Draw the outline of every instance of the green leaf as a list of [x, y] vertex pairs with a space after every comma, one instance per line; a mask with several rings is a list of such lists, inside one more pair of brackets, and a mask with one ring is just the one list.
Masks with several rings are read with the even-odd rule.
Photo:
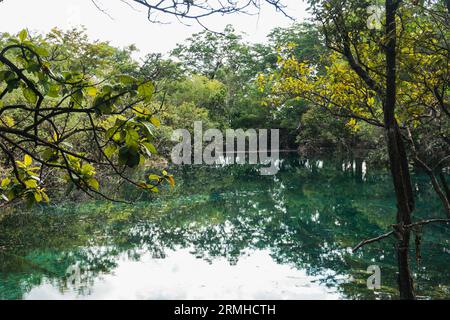
[[[13, 127], [15, 124], [15, 122], [13, 118], [9, 116], [5, 115], [4, 114], [2, 121], [5, 125], [9, 127]], [[0, 99], [0, 109], [3, 105], [3, 103]]]
[[31, 73], [36, 73], [40, 71], [41, 69], [41, 67], [39, 63], [37, 63], [30, 61], [27, 65], [27, 66], [26, 70]]
[[142, 147], [143, 145], [147, 152], [148, 150], [148, 155], [151, 156], [153, 154], [157, 154], [157, 151], [155, 147], [152, 143], [148, 142], [144, 142], [140, 144], [142, 145]]
[[10, 190], [6, 195], [6, 196], [9, 200], [7, 201], [13, 200], [16, 196], [14, 192], [14, 190]]
[[56, 152], [51, 148], [47, 148], [43, 151], [42, 156], [45, 161], [50, 161], [50, 162], [55, 160], [58, 159], [57, 152]]
[[33, 179], [29, 179], [31, 180], [28, 180], [24, 182], [28, 190], [29, 189], [36, 189], [38, 187], [37, 182], [37, 181]]
[[74, 148], [72, 144], [68, 142], [64, 141], [60, 143], [62, 144], [62, 145], [69, 149], [73, 149]]
[[107, 95], [111, 93], [113, 88], [109, 85], [104, 85], [101, 90], [102, 94]]
[[149, 122], [143, 121], [144, 122], [139, 122], [141, 123], [143, 128], [147, 133], [147, 137], [150, 138], [153, 136], [153, 131], [155, 128], [153, 124]]
[[15, 78], [16, 79], [14, 79], [7, 81], [8, 86], [7, 87], [9, 92], [11, 92], [18, 88], [19, 88], [20, 84], [20, 80]]
[[110, 94], [105, 94], [107, 95], [97, 95], [94, 100], [93, 104], [95, 109], [101, 114], [109, 114], [112, 112], [113, 108], [114, 101], [111, 99]]
[[126, 143], [128, 147], [135, 149], [139, 148], [138, 147], [139, 135], [137, 131], [131, 128], [129, 128], [126, 130], [125, 143]]
[[82, 107], [83, 99], [83, 94], [82, 90], [77, 90], [72, 94], [71, 99], [71, 100], [74, 104], [74, 107], [77, 108], [78, 108]]
[[119, 163], [125, 165], [132, 168], [136, 167], [139, 164], [140, 160], [140, 155], [137, 151], [132, 149], [133, 148], [126, 147], [122, 147], [119, 151]]
[[138, 86], [138, 91], [139, 95], [145, 99], [145, 101], [149, 101], [153, 95], [154, 89], [154, 87], [152, 83], [151, 82], [147, 82]]
[[137, 82], [137, 81], [134, 77], [127, 75], [119, 75], [118, 78], [119, 82], [126, 85], [132, 84]]
[[0, 81], [7, 81], [11, 80], [15, 78], [15, 73], [9, 70], [2, 70], [4, 71], [0, 71]]
[[21, 42], [24, 42], [28, 36], [28, 33], [26, 29], [23, 29], [19, 34], [19, 38]]
[[117, 151], [117, 146], [113, 145], [108, 145], [105, 149], [104, 151], [105, 155], [109, 158]]
[[49, 56], [49, 53], [47, 49], [42, 47], [38, 47], [34, 48], [34, 50], [36, 53], [42, 57], [46, 57]]
[[26, 87], [22, 89], [23, 93], [24, 96], [28, 103], [35, 104], [37, 101], [37, 96], [33, 90], [27, 87]]
[[59, 96], [60, 86], [56, 84], [52, 85], [51, 85], [47, 94], [50, 97], [57, 98]]
[[10, 183], [12, 181], [8, 178], [6, 178], [2, 180], [1, 185], [2, 188], [6, 188]]
[[81, 171], [82, 175], [87, 176], [89, 177], [94, 175], [95, 173], [95, 168], [91, 165], [87, 163], [86, 163], [82, 166]]

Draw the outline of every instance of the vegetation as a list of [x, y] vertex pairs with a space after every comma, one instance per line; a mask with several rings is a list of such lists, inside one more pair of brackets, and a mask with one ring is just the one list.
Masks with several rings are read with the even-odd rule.
[[[91, 42], [82, 30], [54, 30], [47, 35], [29, 34], [25, 29], [17, 35], [2, 34], [0, 38], [0, 113], [1, 207], [25, 199], [29, 205], [49, 201], [62, 195], [88, 195], [114, 201], [129, 201], [120, 196], [119, 190], [123, 183], [154, 194], [166, 186], [175, 187], [177, 176], [170, 173], [166, 163], [172, 144], [170, 137], [173, 129], [191, 127], [194, 121], [202, 121], [207, 128], [276, 128], [281, 130], [281, 148], [298, 150], [309, 155], [331, 150], [363, 155], [390, 168], [397, 203], [396, 222], [388, 233], [362, 242], [355, 250], [362, 246], [395, 235], [399, 271], [400, 298], [412, 299], [416, 297], [410, 269], [409, 246], [413, 235], [419, 247], [422, 225], [450, 220], [450, 189], [448, 185], [448, 172], [450, 157], [450, 54], [449, 1], [436, 0], [418, 1], [387, 0], [380, 2], [384, 14], [374, 20], [370, 1], [309, 0], [314, 21], [310, 23], [294, 23], [291, 27], [274, 29], [264, 44], [249, 44], [229, 25], [220, 34], [206, 29], [174, 47], [169, 57], [151, 53], [141, 63], [132, 59], [134, 47], [116, 48], [105, 42]], [[260, 1], [167, 2], [135, 1], [149, 9], [149, 20], [154, 21], [155, 11], [202, 23], [202, 18], [214, 14], [229, 14], [259, 7]], [[442, 217], [413, 221], [416, 196], [411, 177], [412, 170], [424, 170], [441, 204]], [[270, 4], [286, 15], [285, 9], [279, 1], [266, 0]]]
[[[450, 218], [450, 196], [447, 183], [442, 171], [448, 156], [449, 115], [448, 110], [449, 77], [448, 12], [443, 2], [410, 3], [394, 0], [385, 0], [385, 19], [380, 32], [367, 27], [370, 13], [361, 1], [349, 1], [343, 4], [339, 1], [311, 1], [314, 14], [321, 27], [325, 42], [330, 51], [320, 64], [299, 59], [289, 52], [283, 52], [279, 60], [280, 68], [268, 80], [275, 80], [272, 88], [275, 92], [309, 100], [339, 115], [350, 118], [348, 124], [356, 130], [358, 121], [383, 128], [386, 139], [389, 161], [398, 206], [397, 223], [394, 227], [398, 235], [397, 253], [399, 262], [399, 285], [402, 298], [411, 299], [415, 297], [409, 266], [408, 250], [411, 230], [412, 214], [415, 205], [406, 145], [409, 141], [413, 160], [429, 174], [435, 190], [442, 200], [444, 209]], [[416, 143], [418, 139], [427, 141], [417, 148]], [[423, 154], [428, 152], [434, 155], [430, 157]], [[440, 184], [436, 176], [441, 177]]]
[[[157, 263], [167, 272], [171, 269], [161, 258], [167, 257], [170, 262], [179, 250], [189, 250], [198, 260], [198, 264], [212, 268], [225, 259], [230, 265], [248, 266], [248, 261], [241, 264], [252, 251], [263, 250], [282, 266], [279, 274], [272, 274], [277, 280], [283, 277], [282, 269], [286, 266], [298, 268], [347, 299], [398, 299], [396, 279], [397, 261], [392, 252], [393, 239], [371, 245], [354, 254], [348, 249], [361, 239], [383, 231], [396, 220], [385, 213], [395, 209], [395, 198], [391, 190], [391, 180], [384, 169], [378, 170], [370, 167], [363, 173], [349, 166], [343, 171], [341, 165], [358, 159], [334, 157], [330, 159], [321, 157], [321, 161], [311, 159], [299, 161], [298, 156], [293, 154], [285, 158], [277, 179], [261, 176], [250, 166], [214, 168], [206, 166], [183, 166], [172, 171], [178, 182], [172, 192], [161, 193], [156, 200], [142, 198], [132, 205], [111, 203], [105, 200], [65, 202], [57, 206], [35, 206], [28, 212], [7, 216], [1, 223], [0, 243], [6, 247], [0, 251], [0, 274], [0, 299], [15, 299], [28, 298], [30, 289], [43, 286], [49, 282], [59, 291], [58, 295], [75, 293], [81, 296], [105, 291], [97, 289], [98, 278], [110, 279], [109, 274], [114, 272], [124, 262], [149, 261], [148, 255], [157, 258]], [[412, 260], [418, 296], [436, 299], [448, 299], [450, 294], [448, 267], [450, 256], [441, 251], [450, 247], [446, 242], [448, 231], [444, 225], [432, 225], [424, 232], [421, 246], [422, 258]], [[417, 187], [417, 217], [439, 216], [440, 203], [430, 186], [426, 174], [419, 174], [413, 179]], [[373, 291], [366, 288], [367, 266], [377, 263], [382, 269], [382, 289]], [[150, 265], [138, 269], [134, 281], [128, 278], [127, 288], [137, 286], [146, 279], [160, 275]], [[75, 281], [66, 270], [73, 265], [80, 266], [80, 276]], [[278, 290], [288, 289], [302, 281], [290, 277], [287, 288], [280, 282]], [[149, 299], [159, 296], [156, 288], [148, 288]], [[182, 285], [183, 281], [176, 276], [185, 272], [177, 269], [173, 276]], [[136, 189], [128, 187], [123, 193], [128, 194]], [[310, 288], [299, 288], [307, 296]], [[194, 269], [193, 277], [203, 278]], [[350, 275], [355, 282], [346, 281]], [[260, 268], [264, 270], [264, 263], [259, 263]], [[197, 286], [205, 284], [202, 279]], [[225, 273], [221, 278], [229, 279]], [[179, 285], [173, 291], [179, 292]], [[330, 276], [331, 269], [336, 275]]]

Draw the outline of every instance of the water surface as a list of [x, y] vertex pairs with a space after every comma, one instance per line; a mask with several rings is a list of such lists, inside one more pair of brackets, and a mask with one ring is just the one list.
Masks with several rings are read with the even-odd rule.
[[[134, 205], [116, 204], [91, 200], [82, 202], [66, 201], [58, 205], [43, 206], [32, 210], [21, 209], [0, 219], [0, 299], [376, 299], [397, 297], [394, 240], [390, 239], [365, 247], [355, 254], [350, 248], [363, 239], [384, 233], [395, 220], [395, 205], [390, 178], [385, 171], [373, 169], [363, 161], [335, 159], [321, 160], [308, 160], [286, 155], [282, 160], [279, 173], [274, 176], [262, 176], [251, 166], [228, 166], [218, 167], [196, 166], [173, 169], [177, 182], [176, 188], [157, 197], [143, 196]], [[450, 298], [450, 247], [447, 227], [440, 225], [424, 227], [420, 263], [415, 262], [416, 248], [411, 248], [412, 263], [417, 292], [420, 298]], [[443, 218], [444, 214], [427, 178], [418, 173], [413, 176], [417, 201], [416, 217]], [[380, 265], [382, 273], [382, 288], [374, 291], [366, 288], [367, 268], [371, 265]], [[127, 197], [132, 198], [140, 194], [127, 189]]]

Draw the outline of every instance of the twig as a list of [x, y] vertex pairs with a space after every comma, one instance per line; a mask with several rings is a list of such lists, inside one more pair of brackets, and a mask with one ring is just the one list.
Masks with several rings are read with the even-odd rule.
[[[362, 241], [353, 248], [352, 251], [355, 252], [363, 246], [371, 243], [379, 241], [388, 237], [394, 234], [396, 230], [391, 231], [374, 238], [368, 239]], [[422, 225], [426, 225], [432, 223], [450, 223], [450, 219], [430, 219], [428, 220], [424, 220], [407, 225], [403, 226], [404, 230], [409, 229]], [[393, 227], [397, 225], [392, 225], [392, 227]]]
[[374, 238], [368, 239], [362, 241], [351, 250], [354, 252], [355, 252], [360, 248], [365, 245], [368, 244], [379, 241], [390, 236], [395, 232], [393, 231], [391, 231]]
[[99, 4], [94, 0], [91, 0], [91, 1], [98, 10], [107, 16], [112, 20], [114, 20], [114, 19], [105, 9], [101, 8]]

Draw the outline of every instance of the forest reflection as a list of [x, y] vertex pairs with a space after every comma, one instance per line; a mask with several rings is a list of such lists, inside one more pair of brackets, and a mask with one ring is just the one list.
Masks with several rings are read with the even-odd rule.
[[[247, 165], [216, 166], [185, 166], [173, 169], [177, 182], [175, 190], [165, 192], [157, 198], [142, 198], [133, 205], [114, 204], [98, 201], [80, 203], [68, 202], [58, 206], [47, 206], [24, 212], [20, 209], [0, 220], [0, 299], [22, 299], [34, 288], [47, 284], [62, 294], [70, 290], [81, 296], [89, 296], [94, 282], [103, 276], [111, 275], [124, 260], [138, 262], [142, 259], [158, 259], [162, 263], [175, 253], [180, 252], [210, 264], [224, 260], [231, 267], [263, 251], [279, 266], [287, 266], [301, 272], [332, 292], [333, 297], [358, 299], [393, 298], [397, 297], [396, 280], [396, 262], [392, 239], [366, 247], [356, 254], [351, 253], [351, 247], [361, 240], [385, 232], [395, 220], [395, 201], [389, 176], [383, 169], [373, 169], [362, 159], [302, 159], [297, 156], [287, 155], [281, 158], [279, 174], [272, 176], [261, 176], [254, 167]], [[422, 262], [412, 264], [419, 298], [450, 298], [448, 266], [450, 262], [449, 245], [444, 227], [437, 225], [424, 230], [422, 245]], [[416, 217], [439, 218], [443, 213], [426, 177], [417, 172], [414, 177], [418, 207]], [[374, 292], [366, 288], [367, 267], [374, 264], [382, 268], [382, 288]], [[73, 265], [81, 271], [76, 282], [67, 271]], [[127, 197], [135, 199], [138, 195], [127, 189]], [[284, 287], [289, 288], [289, 282], [284, 282]]]

